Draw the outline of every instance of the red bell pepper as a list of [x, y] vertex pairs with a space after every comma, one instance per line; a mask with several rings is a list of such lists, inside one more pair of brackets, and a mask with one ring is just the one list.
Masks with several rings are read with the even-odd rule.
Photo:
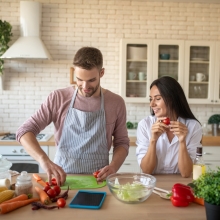
[[170, 198], [172, 202], [173, 205], [179, 207], [185, 207], [189, 205], [189, 202], [187, 201], [175, 199], [172, 195]]
[[176, 206], [180, 206], [184, 207], [189, 205], [189, 203], [194, 201], [194, 196], [193, 191], [190, 187], [183, 184], [177, 183], [178, 184], [174, 184], [172, 188], [172, 198], [171, 200], [173, 205]]

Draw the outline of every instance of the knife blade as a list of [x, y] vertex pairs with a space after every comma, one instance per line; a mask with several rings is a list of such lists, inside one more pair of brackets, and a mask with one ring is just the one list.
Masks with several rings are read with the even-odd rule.
[[37, 183], [38, 183], [44, 187], [47, 186], [46, 182], [44, 182], [38, 174], [33, 174], [33, 176]]

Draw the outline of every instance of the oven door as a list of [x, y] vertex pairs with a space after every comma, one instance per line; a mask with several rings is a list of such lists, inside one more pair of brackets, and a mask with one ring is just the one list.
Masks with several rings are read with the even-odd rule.
[[6, 158], [12, 163], [12, 167], [9, 169], [14, 170], [19, 172], [26, 171], [29, 173], [45, 173], [40, 166], [38, 162], [32, 159], [20, 160], [19, 158], [13, 159], [12, 159], [9, 157]]

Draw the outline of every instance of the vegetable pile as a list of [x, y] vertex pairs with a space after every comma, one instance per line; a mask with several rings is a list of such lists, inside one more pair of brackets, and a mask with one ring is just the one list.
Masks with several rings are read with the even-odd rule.
[[[43, 189], [36, 186], [35, 189], [39, 196], [39, 198], [29, 198], [27, 194], [22, 194], [16, 197], [12, 197], [14, 196], [14, 190], [9, 190], [6, 188], [1, 188], [0, 195], [0, 214], [4, 214], [12, 211], [29, 204], [32, 204], [32, 210], [37, 210], [42, 208], [44, 209], [48, 209], [48, 210], [56, 208], [65, 207], [66, 203], [66, 199], [68, 198], [69, 185], [67, 190], [61, 194], [61, 189], [57, 184], [53, 186], [47, 186]], [[56, 205], [51, 205], [49, 204], [56, 202]]]

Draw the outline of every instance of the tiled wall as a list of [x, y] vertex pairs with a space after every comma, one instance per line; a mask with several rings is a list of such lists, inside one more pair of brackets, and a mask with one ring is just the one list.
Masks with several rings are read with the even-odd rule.
[[[185, 3], [171, 2], [159, 2], [131, 0], [124, 1], [122, 0], [38, 0], [43, 3], [42, 26], [42, 38], [51, 54], [54, 61], [38, 61], [34, 60], [6, 61], [5, 78], [5, 90], [0, 92], [0, 131], [16, 131], [20, 124], [34, 113], [42, 102], [50, 92], [56, 89], [69, 86], [69, 69], [72, 63], [72, 59], [76, 51], [83, 46], [92, 46], [100, 48], [104, 56], [104, 66], [106, 70], [105, 75], [101, 82], [103, 87], [119, 94], [119, 42], [121, 38], [179, 39], [198, 40], [209, 40], [211, 41], [220, 40], [220, 4]], [[19, 0], [0, 0], [0, 18], [11, 23], [13, 27], [13, 42], [19, 37]], [[138, 121], [149, 114], [149, 104], [133, 104], [129, 103], [127, 106], [127, 118], [131, 121]], [[191, 105], [193, 111], [196, 116], [203, 123], [207, 122], [209, 116], [220, 111], [220, 107], [213, 105]], [[53, 132], [53, 126], [51, 125], [44, 131], [49, 132]]]

